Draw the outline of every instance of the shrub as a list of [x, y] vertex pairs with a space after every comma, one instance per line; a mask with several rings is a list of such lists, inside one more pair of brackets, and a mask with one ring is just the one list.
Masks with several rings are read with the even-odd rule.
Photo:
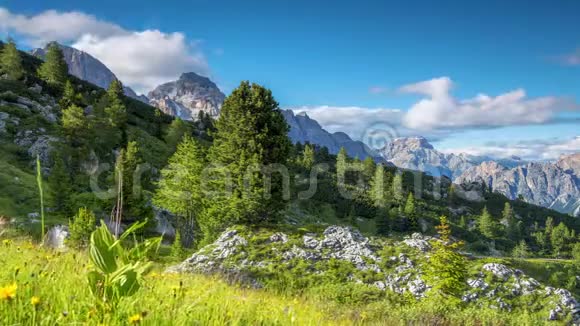
[[69, 223], [69, 231], [70, 235], [69, 242], [72, 245], [76, 247], [86, 247], [88, 243], [91, 234], [95, 228], [96, 224], [96, 220], [95, 216], [92, 211], [86, 208], [80, 208], [78, 212]]

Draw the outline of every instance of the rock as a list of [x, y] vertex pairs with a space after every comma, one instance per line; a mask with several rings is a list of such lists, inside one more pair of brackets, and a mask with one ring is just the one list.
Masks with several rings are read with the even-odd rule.
[[44, 240], [44, 245], [50, 248], [57, 249], [62, 249], [66, 248], [65, 242], [68, 238], [70, 234], [67, 226], [57, 225], [48, 230]]
[[489, 285], [481, 278], [477, 278], [479, 279], [471, 279], [467, 281], [468, 285], [472, 288], [483, 290], [487, 289]]
[[34, 84], [33, 86], [29, 87], [29, 90], [38, 94], [41, 94], [42, 92], [42, 86], [41, 86], [38, 84]]
[[176, 230], [170, 221], [176, 219], [169, 211], [159, 208], [155, 207], [153, 208], [154, 214], [154, 218], [156, 222], [155, 232], [159, 234], [170, 238], [174, 238], [176, 234]]
[[504, 280], [504, 281], [508, 279], [513, 274], [513, 270], [502, 264], [492, 263], [488, 263], [483, 266], [482, 269], [490, 272], [494, 275]]
[[428, 237], [424, 237], [419, 233], [413, 233], [410, 238], [406, 237], [403, 243], [411, 247], [416, 248], [423, 252], [428, 252], [431, 248], [431, 244], [427, 241], [432, 238]]
[[58, 141], [58, 139], [52, 136], [42, 135], [31, 145], [27, 151], [30, 157], [34, 158], [38, 155], [39, 158], [44, 169], [47, 167], [50, 161], [50, 153], [52, 150], [52, 142]]
[[425, 293], [430, 287], [427, 286], [425, 282], [418, 277], [415, 278], [415, 279], [407, 284], [407, 287], [410, 293], [416, 298], [420, 298], [425, 297]]
[[280, 232], [276, 232], [278, 233], [274, 233], [269, 239], [270, 242], [273, 243], [279, 242], [284, 243], [288, 242], [288, 235], [285, 235], [287, 234]]
[[317, 248], [319, 246], [319, 242], [311, 235], [304, 235], [303, 238], [304, 245], [306, 248], [313, 249]]
[[36, 219], [40, 217], [40, 214], [37, 212], [31, 212], [33, 213], [28, 213], [27, 216], [29, 219]]

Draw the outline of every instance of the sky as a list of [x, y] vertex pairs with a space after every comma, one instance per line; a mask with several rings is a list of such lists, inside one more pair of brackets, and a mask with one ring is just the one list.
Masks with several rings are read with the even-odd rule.
[[282, 108], [304, 111], [331, 132], [343, 131], [374, 146], [394, 137], [425, 136], [439, 150], [502, 157], [514, 155], [531, 160], [553, 160], [564, 154], [580, 152], [580, 2], [575, 0], [545, 1], [445, 1], [323, 1], [284, 0], [222, 1], [216, 0], [162, 1], [40, 1], [0, 0], [0, 37], [13, 37], [21, 48], [30, 49], [54, 40], [86, 51], [103, 62], [126, 84], [144, 94], [163, 82], [174, 80], [183, 72], [192, 71], [211, 77], [227, 95], [244, 79], [269, 87]]

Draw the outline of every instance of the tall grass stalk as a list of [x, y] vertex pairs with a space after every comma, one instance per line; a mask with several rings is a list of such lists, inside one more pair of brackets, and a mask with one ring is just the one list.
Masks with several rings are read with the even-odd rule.
[[39, 190], [40, 202], [41, 224], [41, 239], [44, 237], [45, 233], [45, 227], [44, 206], [44, 200], [42, 182], [41, 166], [39, 156], [37, 153], [36, 161], [37, 179], [37, 183]]

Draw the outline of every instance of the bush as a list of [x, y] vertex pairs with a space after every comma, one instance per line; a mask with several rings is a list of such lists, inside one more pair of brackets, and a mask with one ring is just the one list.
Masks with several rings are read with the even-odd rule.
[[79, 247], [86, 247], [88, 243], [90, 235], [96, 227], [96, 220], [95, 216], [92, 211], [91, 211], [86, 208], [80, 208], [78, 212], [69, 223], [69, 229], [70, 235], [69, 242], [72, 246]]

